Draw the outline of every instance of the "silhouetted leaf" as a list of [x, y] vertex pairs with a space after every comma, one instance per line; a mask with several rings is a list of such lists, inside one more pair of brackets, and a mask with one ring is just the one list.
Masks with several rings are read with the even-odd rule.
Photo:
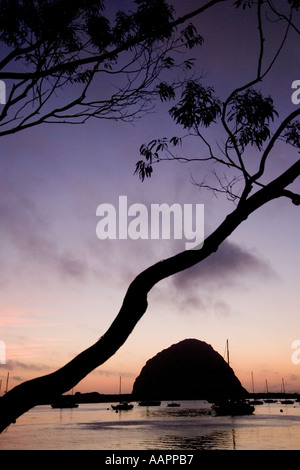
[[187, 70], [189, 70], [194, 67], [194, 63], [196, 59], [192, 58], [190, 59], [188, 59], [184, 61], [184, 65]]
[[286, 143], [288, 143], [300, 149], [300, 123], [298, 120], [294, 122], [287, 125], [285, 129], [282, 136], [286, 141]]
[[171, 108], [169, 112], [170, 114], [177, 123], [183, 125], [184, 128], [190, 128], [201, 125], [208, 127], [221, 113], [221, 102], [213, 96], [214, 91], [212, 87], [204, 88], [202, 85], [195, 81], [189, 80], [182, 94], [182, 98], [178, 105]]
[[197, 31], [195, 27], [191, 22], [182, 32], [182, 39], [185, 43], [187, 47], [191, 49], [192, 48], [197, 45], [201, 45], [202, 44], [204, 40], [202, 36], [201, 35], [197, 33]]
[[143, 181], [144, 181], [147, 176], [147, 178], [151, 177], [151, 175], [153, 171], [152, 166], [149, 164], [145, 164], [145, 162], [141, 160], [136, 163], [136, 168], [134, 174], [138, 174], [140, 179]]
[[288, 2], [291, 6], [291, 7], [296, 9], [297, 10], [299, 9], [300, 5], [300, 0], [288, 0]]
[[274, 120], [274, 116], [278, 114], [274, 107], [272, 97], [263, 97], [261, 93], [254, 90], [254, 89], [250, 89], [245, 92], [237, 95], [231, 100], [231, 108], [228, 114], [228, 121], [234, 121], [235, 125], [234, 135], [237, 142], [243, 151], [247, 145], [256, 145], [259, 150], [270, 135], [269, 122]]
[[160, 97], [162, 101], [167, 101], [172, 99], [175, 98], [175, 92], [173, 87], [167, 83], [165, 82], [161, 82], [158, 86], [158, 92]]
[[254, 0], [238, 0], [234, 2], [234, 4], [236, 7], [237, 8], [241, 6], [242, 6], [243, 9], [248, 8], [246, 7], [252, 8], [250, 7], [254, 4]]
[[157, 39], [161, 39], [170, 37], [172, 29], [169, 24], [173, 18], [173, 7], [169, 5], [163, 0], [135, 0], [135, 2], [138, 6], [138, 11], [134, 14], [137, 30], [137, 34], [146, 35], [149, 42]]

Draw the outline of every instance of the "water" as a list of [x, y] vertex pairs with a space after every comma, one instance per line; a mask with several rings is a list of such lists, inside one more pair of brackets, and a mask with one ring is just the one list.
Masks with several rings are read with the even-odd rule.
[[136, 402], [133, 410], [117, 412], [112, 410], [110, 404], [81, 404], [75, 409], [53, 409], [49, 406], [36, 407], [18, 419], [17, 423], [9, 427], [0, 437], [0, 450], [153, 450], [193, 451], [202, 450], [298, 450], [300, 446], [300, 403], [285, 405], [279, 403], [257, 406], [253, 415], [236, 417], [216, 417], [210, 413], [210, 404], [203, 401], [183, 401], [180, 408], [168, 408], [166, 402], [162, 402], [161, 407], [140, 407]]

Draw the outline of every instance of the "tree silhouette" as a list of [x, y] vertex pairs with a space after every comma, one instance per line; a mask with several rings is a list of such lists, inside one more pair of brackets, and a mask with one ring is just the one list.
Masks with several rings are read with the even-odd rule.
[[[215, 170], [217, 186], [202, 181], [198, 184], [214, 191], [223, 192], [236, 204], [234, 210], [226, 216], [223, 222], [205, 239], [203, 247], [199, 250], [187, 250], [154, 264], [138, 275], [129, 286], [118, 314], [109, 329], [97, 342], [54, 373], [25, 382], [12, 389], [0, 399], [0, 431], [4, 429], [22, 414], [37, 404], [51, 401], [57, 396], [71, 389], [89, 373], [113, 355], [126, 340], [147, 308], [147, 294], [159, 281], [195, 265], [214, 253], [233, 231], [254, 212], [270, 201], [283, 196], [291, 199], [294, 204], [299, 205], [300, 196], [287, 188], [300, 176], [300, 160], [296, 158], [293, 164], [271, 181], [265, 171], [266, 161], [270, 158], [275, 145], [281, 139], [298, 152], [300, 147], [298, 116], [300, 109], [297, 109], [278, 122], [278, 117], [272, 98], [266, 97], [256, 88], [270, 72], [285, 44], [290, 30], [299, 33], [292, 17], [299, 7], [299, 2], [287, 0], [283, 14], [269, 1], [233, 1], [236, 8], [242, 7], [245, 15], [248, 8], [256, 8], [257, 27], [260, 47], [258, 53], [257, 66], [253, 79], [233, 90], [225, 100], [218, 98], [213, 88], [205, 86], [197, 79], [187, 81], [178, 104], [171, 108], [170, 115], [179, 126], [183, 126], [188, 135], [197, 136], [205, 151], [200, 159], [231, 170], [231, 179], [224, 182]], [[103, 52], [103, 57], [78, 59], [71, 49], [76, 41], [74, 34], [64, 36], [65, 27], [61, 29], [61, 46], [68, 49], [67, 59], [60, 63], [61, 52], [53, 53], [53, 61], [50, 67], [46, 65], [45, 56], [41, 53], [41, 65], [38, 71], [25, 75], [17, 70], [15, 78], [26, 81], [21, 85], [33, 91], [39, 82], [40, 100], [43, 95], [42, 86], [45, 82], [59, 77], [58, 86], [65, 80], [69, 83], [82, 81], [85, 91], [90, 86], [91, 80], [99, 70], [100, 58], [102, 65], [107, 61], [111, 64], [120, 46], [115, 45], [114, 53]], [[150, 3], [157, 6], [157, 2], [147, 2], [138, 0], [141, 10], [133, 18], [119, 14], [117, 22], [128, 48], [139, 34], [146, 50], [154, 48], [153, 37], [158, 38], [165, 45], [169, 40], [170, 26], [177, 23], [171, 19], [169, 8], [164, 4], [165, 18], [161, 25], [149, 30], [144, 18]], [[155, 164], [162, 159], [188, 161], [187, 157], [175, 153], [184, 139], [179, 137], [153, 140], [140, 148], [143, 159], [137, 163], [136, 170], [142, 180], [151, 176]], [[266, 63], [264, 22], [267, 17], [264, 10], [287, 25], [280, 45]], [[36, 62], [40, 54], [33, 55], [33, 45], [21, 42], [27, 31], [25, 26], [21, 30], [22, 38], [13, 43], [15, 32], [11, 33], [8, 28], [2, 33], [7, 43], [15, 47], [14, 52], [7, 56], [7, 63], [18, 56], [17, 51], [22, 45], [31, 66]], [[222, 149], [215, 150], [205, 135], [205, 130], [218, 122], [226, 136]], [[259, 157], [257, 168], [252, 174], [248, 169], [246, 156], [249, 149], [255, 149]], [[192, 27], [184, 32], [185, 40], [191, 41], [190, 46], [201, 41]], [[72, 106], [51, 112], [55, 119], [69, 120], [69, 116], [63, 116]], [[106, 24], [102, 17], [89, 15], [83, 10], [74, 8], [83, 17]], [[160, 97], [173, 95], [174, 87], [161, 85]], [[81, 71], [78, 66], [93, 62], [97, 71]], [[39, 22], [32, 22], [37, 31], [34, 43], [39, 45]], [[99, 44], [107, 46], [107, 35], [105, 38], [96, 36]], [[92, 2], [93, 8], [102, 6], [102, 2]], [[31, 116], [19, 128], [30, 125]], [[205, 7], [212, 6], [219, 2], [208, 2]], [[41, 121], [49, 122], [46, 113]], [[88, 116], [73, 115], [83, 120]], [[113, 113], [115, 109], [113, 105], [107, 112]], [[89, 40], [97, 42], [92, 33]], [[17, 130], [12, 122], [12, 133]], [[122, 108], [122, 99], [116, 103]], [[84, 6], [90, 2], [78, 2]], [[8, 78], [0, 73], [0, 79]], [[41, 6], [49, 3], [40, 1]], [[17, 16], [18, 28], [21, 23]], [[74, 12], [70, 6], [70, 16]], [[144, 43], [145, 33], [148, 40]]]
[[[113, 2], [107, 2], [108, 11], [105, 17], [105, 0], [39, 0], [24, 2], [17, 0], [0, 0], [0, 37], [3, 57], [0, 63], [0, 80], [7, 82], [7, 99], [0, 115], [0, 136], [11, 134], [44, 123], [68, 123], [77, 124], [86, 122], [89, 118], [130, 120], [138, 117], [153, 107], [153, 100], [158, 97], [165, 100], [173, 96], [177, 84], [175, 78], [170, 84], [159, 79], [164, 70], [176, 69], [189, 70], [193, 63], [187, 59], [182, 61], [180, 57], [183, 49], [191, 48], [202, 42], [202, 38], [188, 20], [223, 0], [213, 0], [180, 18], [174, 19], [174, 9], [163, 0], [136, 0], [137, 9], [133, 12], [113, 11]], [[101, 81], [109, 79], [110, 87], [101, 87]], [[181, 31], [178, 26], [184, 23], [188, 24]]]

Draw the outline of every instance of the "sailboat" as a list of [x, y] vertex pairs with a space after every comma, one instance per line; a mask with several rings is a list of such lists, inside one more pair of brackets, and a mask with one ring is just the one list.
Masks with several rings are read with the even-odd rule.
[[62, 395], [58, 399], [51, 403], [51, 407], [54, 409], [73, 408], [78, 408], [79, 406], [75, 401], [73, 394], [73, 389], [71, 397]]
[[[130, 410], [133, 409], [134, 405], [127, 402], [121, 402], [120, 400], [120, 403], [116, 405], [111, 405], [112, 409], [113, 409], [116, 411], [126, 410]], [[119, 395], [121, 399], [121, 378], [120, 376], [119, 389]]]
[[[292, 400], [286, 399], [284, 399], [279, 401], [283, 404], [294, 404], [294, 401]], [[282, 391], [284, 395], [286, 394], [285, 389], [284, 380], [282, 377]]]
[[70, 400], [70, 401], [65, 400], [61, 399], [61, 400], [51, 403], [51, 407], [54, 409], [72, 408], [78, 408], [79, 405], [76, 403]]
[[[238, 400], [232, 399], [226, 399], [219, 403], [215, 403], [212, 408], [218, 416], [222, 416], [231, 415], [231, 416], [246, 415], [252, 414], [255, 410], [254, 406], [248, 402], [242, 399]], [[229, 344], [227, 339], [226, 343], [227, 355], [227, 362], [229, 367]]]
[[[278, 400], [267, 398], [269, 399], [264, 399], [264, 402], [267, 403], [276, 403], [277, 401]], [[266, 380], [266, 393], [269, 394], [267, 379]]]
[[[254, 399], [252, 401], [251, 399], [251, 404], [254, 405], [263, 405], [264, 403], [263, 401]], [[255, 396], [254, 387], [253, 371], [252, 373], [251, 371], [252, 383], [253, 396]]]
[[161, 405], [161, 401], [157, 400], [143, 400], [139, 402], [139, 406], [147, 406], [145, 407], [152, 406], [159, 406]]

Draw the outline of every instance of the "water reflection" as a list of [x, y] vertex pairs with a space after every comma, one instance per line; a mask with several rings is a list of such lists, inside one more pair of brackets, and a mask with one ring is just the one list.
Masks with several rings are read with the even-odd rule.
[[235, 429], [230, 430], [224, 429], [226, 430], [216, 430], [206, 434], [194, 436], [187, 436], [168, 434], [159, 437], [152, 442], [145, 442], [145, 445], [149, 448], [155, 448], [163, 450], [214, 450], [218, 449], [229, 450], [236, 450], [235, 435]]
[[169, 408], [153, 409], [147, 408], [144, 412], [146, 417], [150, 419], [159, 417], [164, 419], [167, 418], [172, 418], [172, 417], [176, 418], [181, 417], [186, 418], [190, 418], [204, 416], [210, 416], [212, 413], [211, 408]]
[[49, 407], [37, 407], [23, 416], [0, 437], [0, 450], [44, 450], [48, 449], [67, 450], [156, 450], [222, 450], [277, 450], [281, 449], [298, 450], [300, 439], [300, 406], [284, 408], [282, 404], [274, 404], [258, 407], [253, 416], [217, 417], [212, 414], [208, 403], [190, 401], [181, 404], [180, 408], [170, 408], [166, 406], [145, 409], [136, 405], [133, 410], [116, 413], [106, 404], [84, 404], [75, 410], [54, 410]]
[[235, 426], [233, 422], [215, 420], [210, 407], [206, 407], [158, 408], [136, 408], [134, 412], [107, 413], [107, 420], [80, 423], [80, 428], [94, 434], [94, 438], [101, 439], [104, 434], [106, 439], [115, 444], [121, 439], [123, 448], [130, 442], [130, 446], [137, 449], [184, 450], [204, 450], [223, 449], [234, 450], [236, 446]]

